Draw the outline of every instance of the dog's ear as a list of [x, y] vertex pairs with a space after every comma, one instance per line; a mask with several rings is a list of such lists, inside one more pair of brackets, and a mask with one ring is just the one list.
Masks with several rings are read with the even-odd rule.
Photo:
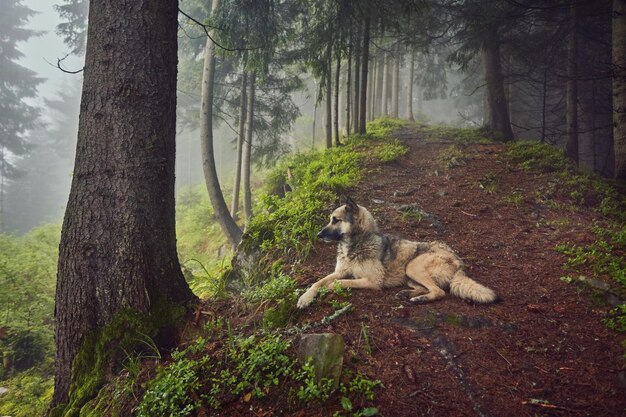
[[358, 210], [358, 206], [350, 196], [346, 197], [346, 201], [345, 205], [346, 207], [346, 211], [351, 212], [355, 212], [355, 214]]

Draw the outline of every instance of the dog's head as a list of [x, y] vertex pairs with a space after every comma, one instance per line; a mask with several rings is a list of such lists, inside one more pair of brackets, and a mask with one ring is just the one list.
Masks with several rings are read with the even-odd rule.
[[327, 242], [340, 241], [346, 237], [358, 232], [377, 232], [378, 230], [375, 220], [369, 211], [363, 207], [358, 205], [349, 197], [347, 197], [345, 204], [339, 207], [332, 212], [330, 218], [330, 222], [317, 234], [318, 238]]

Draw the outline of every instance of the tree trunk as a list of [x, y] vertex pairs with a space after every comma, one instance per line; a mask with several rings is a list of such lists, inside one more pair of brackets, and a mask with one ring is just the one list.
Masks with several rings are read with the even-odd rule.
[[613, 7], [612, 34], [612, 60], [613, 72], [612, 87], [613, 121], [614, 165], [614, 178], [619, 179], [626, 180], [626, 0], [613, 0]]
[[340, 79], [341, 59], [338, 53], [337, 56], [335, 79], [335, 83], [334, 106], [334, 116], [333, 120], [334, 126], [334, 132], [335, 146], [340, 146], [339, 123], [339, 109]]
[[312, 128], [311, 149], [315, 149], [316, 128], [317, 113], [318, 107], [318, 98], [317, 84], [316, 86], [316, 98], [314, 106], [314, 110]]
[[374, 111], [373, 106], [375, 94], [375, 58], [371, 58], [369, 65], [369, 72], [370, 74], [368, 78], [368, 86], [369, 90], [368, 95], [370, 98], [367, 109], [367, 120], [374, 120]]
[[399, 114], [399, 66], [400, 58], [398, 45], [394, 49], [393, 67], [392, 80], [391, 103], [391, 117], [398, 118]]
[[372, 120], [376, 118], [376, 103], [379, 101], [375, 98], [380, 94], [378, 88], [378, 62], [380, 60], [377, 56], [376, 59], [372, 61], [372, 72], [370, 75], [372, 86], [372, 94], [370, 94], [370, 111], [372, 116]]
[[570, 7], [570, 31], [568, 39], [567, 58], [567, 71], [568, 75], [566, 83], [566, 134], [567, 138], [566, 149], [567, 156], [577, 164], [579, 163], [578, 146], [578, 75], [578, 45], [576, 32], [577, 20], [577, 9], [575, 5], [576, 0], [572, 0]]
[[508, 141], [513, 140], [513, 134], [508, 114], [508, 107], [504, 87], [504, 80], [501, 67], [500, 48], [498, 42], [496, 29], [490, 28], [484, 41], [483, 48], [485, 64], [485, 75], [487, 86], [487, 93], [489, 122], [488, 127], [493, 130], [499, 133], [502, 141]]
[[[175, 164], [177, 47], [177, 1], [155, 3], [124, 0], [90, 1], [88, 35], [76, 156], [71, 189], [63, 224], [59, 253], [56, 294], [55, 363], [55, 387], [51, 407], [59, 406], [53, 411], [62, 414], [61, 406], [70, 399], [70, 383], [82, 390], [91, 388], [91, 392], [83, 392], [79, 402], [72, 404], [74, 412], [98, 390], [97, 385], [105, 381], [105, 369], [111, 369], [120, 348], [113, 343], [106, 346], [105, 356], [95, 357], [97, 347], [83, 343], [117, 318], [127, 325], [126, 334], [114, 334], [114, 338], [133, 337], [132, 324], [123, 320], [121, 312], [133, 310], [141, 313], [147, 322], [158, 303], [186, 303], [194, 298], [181, 272], [176, 250], [174, 188]], [[89, 369], [72, 369], [73, 362], [80, 349], [92, 361], [82, 365]], [[97, 380], [88, 388], [79, 383], [86, 373]]]
[[235, 220], [237, 217], [237, 213], [239, 210], [239, 200], [241, 180], [242, 162], [242, 151], [245, 138], [246, 105], [247, 75], [244, 63], [244, 70], [242, 74], [240, 104], [239, 123], [239, 127], [236, 152], [236, 162], [235, 166], [233, 192], [231, 208], [231, 215]]
[[351, 40], [348, 47], [347, 60], [347, 70], [346, 93], [346, 108], [345, 115], [346, 113], [345, 122], [346, 136], [350, 136], [351, 130], [351, 101], [351, 93], [352, 55], [352, 44]]
[[360, 20], [357, 25], [357, 28], [355, 36], [355, 46], [354, 50], [355, 58], [354, 83], [354, 92], [353, 119], [354, 132], [359, 132], [360, 102], [360, 96], [361, 82], [360, 78], [361, 74], [361, 24]]
[[415, 122], [413, 111], [413, 90], [414, 70], [415, 52], [413, 48], [411, 48], [409, 59], [409, 63], [407, 85], [406, 108], [407, 115], [407, 119], [412, 122]]
[[382, 81], [381, 104], [381, 114], [384, 118], [389, 115], [388, 106], [388, 90], [389, 64], [389, 55], [385, 53], [384, 56], [383, 70]]
[[[201, 98], [200, 131], [201, 150], [203, 170], [207, 189], [215, 216], [224, 234], [232, 245], [236, 246], [241, 240], [242, 232], [230, 214], [221, 189], [216, 169], [213, 141], [213, 114], [215, 67], [215, 44], [211, 37], [207, 37], [204, 55], [204, 61]], [[219, 0], [212, 0], [212, 15], [219, 6]]]
[[326, 146], [327, 149], [332, 147], [332, 102], [333, 98], [332, 91], [332, 44], [330, 41], [327, 48], [326, 63], [325, 86], [325, 103], [326, 107], [325, 118]]
[[361, 85], [359, 109], [359, 134], [366, 134], [366, 119], [367, 97], [367, 85], [368, 77], [369, 55], [370, 29], [370, 18], [369, 13], [365, 20], [365, 25], [363, 31], [362, 56], [361, 69]]
[[253, 216], [252, 207], [251, 178], [251, 168], [252, 146], [254, 126], [254, 112], [256, 73], [252, 72], [249, 76], [247, 100], [247, 121], [246, 119], [247, 131], [246, 138], [243, 150], [242, 166], [243, 192], [244, 213], [246, 227]]

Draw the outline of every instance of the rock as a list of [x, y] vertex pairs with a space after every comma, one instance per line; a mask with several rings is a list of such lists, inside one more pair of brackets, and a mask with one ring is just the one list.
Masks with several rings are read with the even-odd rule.
[[333, 389], [336, 389], [338, 386], [343, 364], [344, 342], [343, 338], [340, 334], [326, 333], [320, 334], [307, 334], [302, 336], [298, 348], [298, 359], [303, 363], [310, 360], [314, 367], [318, 381], [320, 381], [325, 378], [333, 380]]
[[8, 393], [9, 391], [9, 389], [5, 387], [0, 387], [0, 397], [1, 397]]

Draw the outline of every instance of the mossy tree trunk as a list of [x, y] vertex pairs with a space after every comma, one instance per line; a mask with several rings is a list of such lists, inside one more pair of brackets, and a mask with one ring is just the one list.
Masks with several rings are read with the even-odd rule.
[[[174, 190], [177, 54], [177, 1], [141, 2], [126, 0], [99, 1], [91, 0], [89, 8], [89, 25], [76, 157], [71, 190], [63, 224], [59, 255], [56, 297], [56, 345], [55, 385], [52, 407], [69, 402], [71, 382], [77, 375], [72, 368], [73, 361], [87, 340], [106, 326], [123, 311], [134, 310], [149, 320], [157, 303], [187, 303], [194, 298], [181, 272], [176, 250]], [[109, 367], [107, 363], [95, 364], [95, 352], [91, 352], [94, 366]], [[112, 353], [117, 349], [113, 343], [105, 348]]]

